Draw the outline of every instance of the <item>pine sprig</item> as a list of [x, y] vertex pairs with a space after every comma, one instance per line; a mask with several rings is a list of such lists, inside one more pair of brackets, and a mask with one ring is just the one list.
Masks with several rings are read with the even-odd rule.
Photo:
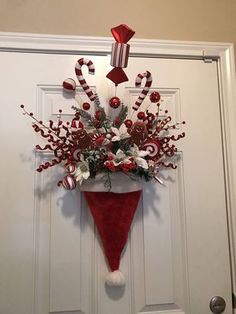
[[92, 121], [92, 117], [91, 114], [90, 114], [82, 109], [75, 107], [77, 106], [72, 106], [72, 109], [79, 113], [80, 113], [81, 117], [86, 121], [90, 122]]
[[103, 107], [101, 105], [99, 98], [97, 94], [96, 95], [95, 93], [96, 97], [94, 101], [95, 110], [101, 110]]
[[118, 122], [116, 123], [116, 127], [120, 127], [125, 120], [127, 116], [128, 112], [128, 107], [122, 104], [120, 111], [116, 119]]

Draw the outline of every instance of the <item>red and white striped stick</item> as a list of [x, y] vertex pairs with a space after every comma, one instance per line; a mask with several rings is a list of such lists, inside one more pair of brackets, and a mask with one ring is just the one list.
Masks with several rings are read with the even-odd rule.
[[149, 90], [152, 84], [152, 77], [150, 72], [148, 71], [146, 71], [146, 72], [138, 74], [135, 81], [135, 85], [136, 87], [140, 87], [143, 78], [146, 77], [146, 82], [144, 87], [137, 100], [133, 106], [132, 109], [136, 111], [137, 111], [148, 93]]
[[88, 68], [89, 74], [95, 75], [95, 70], [94, 65], [92, 61], [85, 58], [82, 58], [78, 60], [75, 66], [75, 72], [79, 82], [81, 86], [91, 101], [94, 101], [96, 98], [96, 96], [92, 91], [85, 80], [81, 69], [83, 65], [86, 65]]

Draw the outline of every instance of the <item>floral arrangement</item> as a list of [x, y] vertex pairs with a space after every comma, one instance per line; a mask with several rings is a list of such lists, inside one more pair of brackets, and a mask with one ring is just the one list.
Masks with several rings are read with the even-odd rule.
[[[32, 126], [34, 130], [47, 140], [48, 144], [43, 147], [36, 145], [36, 149], [40, 151], [47, 150], [53, 152], [54, 157], [51, 161], [40, 165], [37, 169], [38, 173], [42, 171], [58, 164], [62, 164], [68, 174], [57, 183], [67, 189], [74, 189], [77, 183], [81, 184], [89, 178], [95, 178], [98, 174], [102, 174], [106, 177], [105, 184], [110, 188], [109, 173], [122, 172], [134, 180], [138, 177], [145, 179], [147, 181], [154, 179], [162, 183], [161, 179], [157, 176], [162, 167], [170, 167], [174, 169], [177, 166], [168, 160], [176, 154], [177, 150], [174, 142], [185, 136], [185, 132], [175, 136], [169, 134], [171, 130], [176, 129], [180, 123], [171, 124], [171, 116], [160, 117], [161, 107], [161, 98], [159, 92], [152, 92], [150, 96], [151, 103], [156, 104], [156, 114], [151, 113], [147, 110], [138, 112], [136, 117], [132, 120], [127, 116], [128, 112], [128, 106], [121, 103], [120, 99], [114, 95], [109, 101], [109, 105], [117, 112], [117, 116], [113, 120], [106, 113], [104, 107], [101, 105], [97, 94], [94, 102], [95, 108], [95, 114], [90, 114], [90, 103], [83, 103], [81, 108], [74, 106], [75, 114], [71, 122], [65, 122], [61, 120], [62, 111], [59, 109], [58, 121], [54, 123], [51, 119], [48, 124], [38, 120], [33, 114], [26, 111], [23, 104], [21, 106], [24, 114], [29, 116], [34, 120]], [[165, 116], [168, 112], [165, 109]]]

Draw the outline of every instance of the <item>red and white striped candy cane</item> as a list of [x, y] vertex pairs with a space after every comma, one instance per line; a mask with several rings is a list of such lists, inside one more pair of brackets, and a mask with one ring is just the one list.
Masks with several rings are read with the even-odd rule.
[[84, 58], [82, 58], [78, 60], [75, 66], [75, 72], [79, 82], [81, 86], [84, 90], [87, 95], [91, 101], [94, 101], [96, 97], [96, 96], [92, 91], [85, 80], [81, 69], [83, 65], [86, 65], [88, 67], [89, 73], [90, 74], [95, 74], [95, 70], [93, 62], [91, 60]]
[[148, 71], [146, 71], [146, 72], [138, 74], [135, 81], [135, 85], [136, 87], [140, 87], [143, 78], [146, 77], [146, 83], [136, 102], [135, 103], [132, 108], [133, 110], [137, 111], [148, 93], [149, 90], [152, 84], [152, 77], [150, 72]]

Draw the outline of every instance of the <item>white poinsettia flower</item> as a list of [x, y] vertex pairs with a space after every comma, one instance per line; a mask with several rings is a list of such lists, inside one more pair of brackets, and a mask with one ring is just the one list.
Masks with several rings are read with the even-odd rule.
[[132, 162], [129, 160], [129, 156], [128, 156], [120, 149], [119, 148], [114, 156], [114, 160], [113, 161], [115, 166], [117, 166], [121, 164], [126, 164]]
[[89, 177], [90, 176], [89, 167], [88, 163], [85, 161], [83, 157], [81, 157], [81, 161], [78, 164], [78, 166], [76, 170], [74, 175], [77, 182], [78, 181], [80, 184], [84, 181], [82, 180], [87, 180]]
[[126, 158], [127, 157], [125, 153], [120, 149], [118, 149], [115, 155], [115, 158], [122, 159]]
[[114, 134], [116, 134], [112, 137], [111, 141], [118, 141], [131, 137], [129, 136], [131, 135], [126, 132], [122, 132], [120, 129], [113, 127], [111, 129]]
[[134, 146], [129, 149], [129, 152], [133, 158], [136, 163], [138, 167], [142, 167], [144, 169], [148, 169], [148, 164], [147, 162], [143, 157], [147, 156], [149, 153], [148, 151], [140, 150], [139, 150], [138, 146], [134, 144]]
[[140, 167], [144, 169], [148, 169], [148, 166], [147, 162], [144, 158], [140, 157], [134, 157], [134, 159], [138, 167]]

